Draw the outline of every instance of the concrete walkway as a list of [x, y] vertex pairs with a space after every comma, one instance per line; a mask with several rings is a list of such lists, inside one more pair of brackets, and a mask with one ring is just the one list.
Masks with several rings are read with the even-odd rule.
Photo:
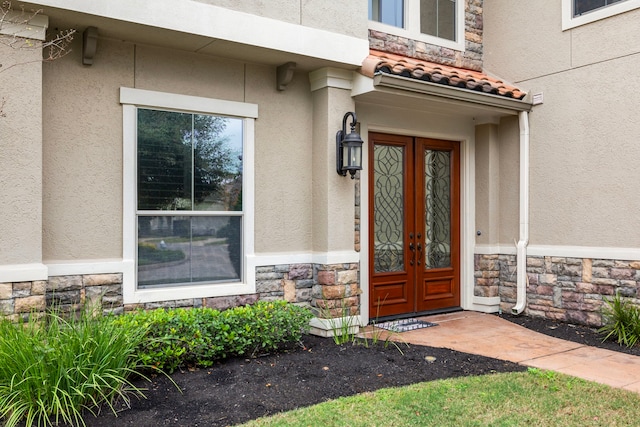
[[514, 362], [527, 366], [550, 370], [636, 392], [640, 392], [640, 357], [584, 345], [551, 337], [530, 330], [493, 315], [474, 312], [457, 312], [455, 313], [424, 317], [420, 318], [437, 324], [439, 326], [400, 333], [395, 335], [393, 339], [411, 344], [445, 348]]

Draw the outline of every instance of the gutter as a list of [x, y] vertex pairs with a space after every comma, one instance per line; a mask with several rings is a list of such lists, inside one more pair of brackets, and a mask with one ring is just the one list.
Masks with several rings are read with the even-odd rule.
[[412, 78], [377, 72], [373, 78], [373, 85], [376, 89], [383, 88], [401, 90], [406, 96], [406, 92], [411, 92], [422, 95], [432, 96], [440, 100], [445, 99], [454, 102], [486, 107], [498, 110], [502, 110], [505, 114], [513, 114], [514, 112], [527, 111], [531, 110], [532, 104], [527, 100], [520, 100], [497, 95], [444, 85], [426, 81], [418, 80]]
[[529, 243], [529, 166], [530, 162], [529, 151], [529, 145], [530, 139], [528, 113], [527, 111], [518, 112], [520, 133], [520, 191], [519, 195], [520, 201], [519, 240], [516, 246], [517, 276], [516, 297], [516, 304], [512, 309], [512, 313], [517, 315], [522, 313], [526, 306], [527, 276], [526, 266], [527, 260], [527, 247]]

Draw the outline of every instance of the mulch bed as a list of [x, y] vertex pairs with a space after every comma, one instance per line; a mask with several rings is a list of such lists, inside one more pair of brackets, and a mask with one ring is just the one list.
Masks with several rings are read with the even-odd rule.
[[[328, 400], [387, 387], [394, 387], [438, 379], [503, 372], [522, 371], [527, 368], [510, 362], [438, 348], [403, 344], [399, 350], [392, 344], [387, 346], [337, 345], [330, 339], [306, 335], [302, 345], [292, 346], [277, 354], [263, 355], [251, 358], [233, 358], [206, 369], [174, 373], [171, 377], [183, 392], [181, 394], [167, 377], [157, 376], [150, 382], [138, 382], [139, 386], [148, 388], [147, 399], [132, 399], [131, 409], [121, 405], [117, 419], [107, 410], [96, 418], [90, 415], [86, 419], [88, 427], [127, 426], [230, 426], [260, 417], [311, 405]], [[639, 355], [638, 347], [630, 350], [611, 342], [601, 343], [601, 337], [594, 329], [540, 319], [500, 315], [505, 319], [537, 331], [560, 338]]]

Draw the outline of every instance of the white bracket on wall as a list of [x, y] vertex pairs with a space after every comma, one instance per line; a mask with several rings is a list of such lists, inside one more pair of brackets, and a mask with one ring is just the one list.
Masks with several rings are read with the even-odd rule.
[[294, 72], [297, 64], [294, 62], [288, 62], [277, 67], [277, 76], [276, 74], [277, 82], [277, 89], [280, 91], [284, 91], [293, 78]]

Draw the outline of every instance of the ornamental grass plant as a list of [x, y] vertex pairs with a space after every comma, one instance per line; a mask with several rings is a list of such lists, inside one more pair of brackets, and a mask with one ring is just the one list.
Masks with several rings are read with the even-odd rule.
[[628, 299], [623, 299], [618, 292], [611, 300], [605, 299], [605, 304], [603, 310], [603, 320], [604, 324], [598, 331], [605, 335], [603, 341], [610, 339], [615, 339], [619, 344], [631, 347], [637, 345], [640, 339], [640, 308], [636, 305], [632, 304]]
[[16, 324], [7, 319], [0, 319], [0, 421], [4, 422], [6, 427], [13, 427], [22, 422], [27, 426], [48, 426], [60, 423], [66, 423], [74, 426], [85, 425], [82, 415], [86, 411], [95, 414], [103, 407], [107, 407], [115, 413], [114, 402], [118, 397], [128, 403], [131, 394], [143, 395], [142, 390], [132, 385], [128, 378], [137, 373], [138, 359], [136, 351], [146, 332], [143, 327], [123, 328], [115, 323], [112, 316], [102, 316], [88, 306], [79, 315], [66, 318], [58, 311], [54, 310], [41, 316], [31, 315], [28, 321], [22, 321]]

